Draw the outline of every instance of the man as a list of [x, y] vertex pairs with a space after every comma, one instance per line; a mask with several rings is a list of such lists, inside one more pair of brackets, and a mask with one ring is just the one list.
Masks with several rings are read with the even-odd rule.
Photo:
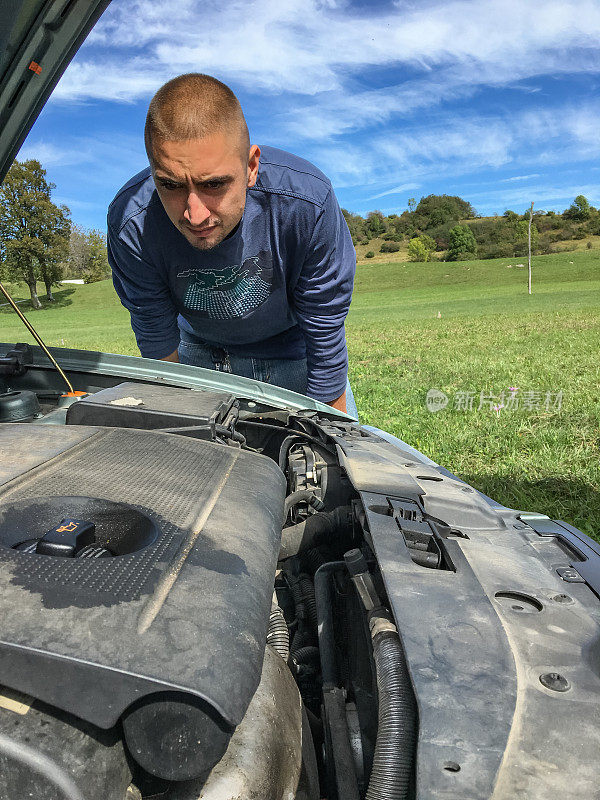
[[[344, 324], [350, 302], [355, 268], [355, 250], [329, 180], [313, 165], [284, 151], [250, 145], [248, 130], [239, 102], [229, 88], [211, 76], [190, 73], [171, 80], [160, 89], [149, 104], [144, 139], [151, 167], [132, 178], [115, 197], [108, 211], [108, 251], [116, 292], [131, 315], [132, 328], [143, 356], [213, 368], [255, 378], [298, 391], [344, 411], [347, 407], [347, 358]], [[349, 411], [357, 413], [349, 391]]]

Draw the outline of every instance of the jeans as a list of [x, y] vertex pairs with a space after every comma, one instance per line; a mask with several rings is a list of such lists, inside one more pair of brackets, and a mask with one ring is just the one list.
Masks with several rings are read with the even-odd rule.
[[[182, 330], [178, 351], [180, 363], [225, 372], [250, 378], [284, 388], [305, 395], [307, 388], [307, 363], [305, 358], [296, 360], [284, 359], [266, 359], [243, 356], [229, 352], [221, 347], [209, 344], [194, 338]], [[349, 382], [347, 382], [346, 393], [347, 413], [357, 419], [358, 415], [354, 398]]]

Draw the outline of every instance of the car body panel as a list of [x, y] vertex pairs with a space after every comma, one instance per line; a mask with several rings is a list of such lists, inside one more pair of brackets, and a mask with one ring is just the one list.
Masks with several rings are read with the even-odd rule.
[[[96, 376], [95, 388], [100, 389], [128, 380], [199, 389], [210, 389], [229, 392], [257, 403], [265, 403], [276, 407], [297, 410], [305, 409], [317, 411], [348, 420], [352, 419], [348, 415], [316, 400], [280, 387], [229, 373], [171, 362], [146, 358], [93, 351], [52, 347], [51, 353], [69, 376], [76, 390], [85, 384], [89, 386], [90, 376]], [[40, 347], [30, 346], [38, 384], [37, 391], [53, 389], [67, 391], [64, 382]], [[14, 388], [19, 388], [23, 382], [21, 378], [15, 377], [10, 380]], [[0, 352], [7, 352], [12, 348], [12, 344], [0, 343]], [[28, 386], [31, 379], [31, 373], [27, 379]]]

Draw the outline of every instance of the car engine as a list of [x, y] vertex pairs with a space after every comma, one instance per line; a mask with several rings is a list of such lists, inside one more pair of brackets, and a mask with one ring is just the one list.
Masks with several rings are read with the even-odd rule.
[[545, 800], [590, 795], [599, 705], [597, 654], [600, 585], [596, 544], [567, 524], [501, 507], [402, 443], [390, 442], [352, 421], [310, 410], [281, 409], [222, 390], [208, 390], [87, 374], [84, 391], [68, 395], [49, 384], [47, 372], [11, 366], [10, 384], [0, 398], [0, 800], [34, 797], [49, 800], [321, 800], [386, 800], [447, 797]]
[[[1, 707], [14, 713], [0, 714], [1, 797], [94, 798], [167, 797], [318, 796], [318, 775], [307, 713], [289, 666], [289, 630], [274, 589], [286, 493], [285, 475], [273, 459], [240, 445], [246, 438], [233, 430], [238, 406], [229, 394], [124, 383], [86, 396], [69, 406], [46, 409], [40, 425], [28, 412], [37, 406], [34, 393], [10, 392], [5, 405], [21, 424], [2, 425], [2, 450], [10, 455], [0, 468], [0, 605], [16, 610], [4, 620], [0, 661]], [[294, 656], [298, 675], [306, 668], [315, 676], [318, 652], [314, 635], [303, 631]], [[293, 513], [308, 499], [323, 509], [324, 503], [305, 487]], [[56, 414], [64, 414], [65, 425], [48, 424]], [[297, 437], [282, 448], [288, 454]]]

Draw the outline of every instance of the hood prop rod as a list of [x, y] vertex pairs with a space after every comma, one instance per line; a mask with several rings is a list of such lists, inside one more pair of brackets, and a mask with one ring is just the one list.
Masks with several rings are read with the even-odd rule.
[[74, 394], [74, 390], [72, 385], [66, 375], [41, 338], [32, 325], [23, 314], [2, 283], [0, 281], [0, 290], [28, 330], [42, 349], [67, 385], [69, 394]]

